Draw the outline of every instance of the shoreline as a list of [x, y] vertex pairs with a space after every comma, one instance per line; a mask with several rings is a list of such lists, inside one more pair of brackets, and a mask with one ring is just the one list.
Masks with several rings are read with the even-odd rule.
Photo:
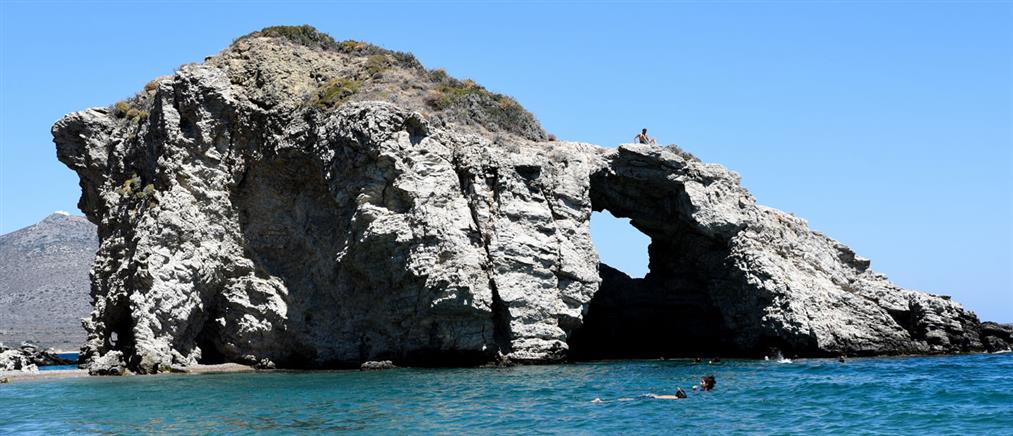
[[[361, 371], [353, 368], [339, 369], [257, 369], [252, 366], [236, 363], [225, 363], [221, 364], [200, 364], [181, 372], [170, 372], [158, 374], [141, 375], [133, 374], [122, 376], [93, 376], [100, 378], [116, 378], [138, 376], [148, 377], [235, 373], [268, 373], [329, 371]], [[20, 383], [34, 381], [58, 380], [91, 377], [85, 369], [66, 369], [57, 370], [40, 371], [36, 373], [27, 373], [19, 371], [0, 371], [0, 380], [6, 378], [8, 383]], [[854, 360], [929, 357], [954, 357], [961, 356], [1009, 354], [1011, 351], [946, 354], [921, 354], [862, 356], [847, 357], [848, 362]], [[687, 361], [693, 363], [693, 358], [649, 358], [645, 359], [604, 359], [576, 362], [561, 362], [547, 365], [565, 365], [577, 363], [598, 362], [633, 361]], [[804, 357], [785, 360], [788, 362], [780, 362], [771, 358], [770, 363], [791, 363], [810, 360], [837, 360], [829, 357]], [[726, 358], [722, 361], [765, 361], [762, 359]], [[712, 363], [705, 360], [697, 364], [713, 367], [721, 366], [723, 362], [716, 362]], [[471, 368], [477, 369], [498, 367], [476, 366]], [[398, 369], [409, 369], [413, 367], [401, 367]], [[521, 364], [515, 366], [533, 366]]]
[[[70, 379], [91, 377], [86, 369], [65, 369], [63, 370], [43, 370], [33, 373], [18, 371], [0, 371], [0, 380], [7, 379], [7, 383], [21, 383], [25, 382]], [[251, 366], [235, 363], [224, 363], [211, 365], [197, 365], [181, 372], [145, 375], [143, 377], [150, 377], [180, 375], [257, 372], [258, 370]], [[135, 375], [127, 375], [125, 376], [94, 376], [97, 377], [130, 377]]]

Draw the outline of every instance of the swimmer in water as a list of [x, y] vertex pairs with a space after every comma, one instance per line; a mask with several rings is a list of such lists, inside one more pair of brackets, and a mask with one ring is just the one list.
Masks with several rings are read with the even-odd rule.
[[667, 395], [647, 394], [651, 398], [657, 399], [674, 400], [687, 398], [688, 396], [683, 389], [679, 387], [674, 395]]
[[700, 389], [703, 391], [709, 391], [714, 388], [716, 384], [716, 378], [712, 375], [707, 375], [702, 377], [700, 381]]

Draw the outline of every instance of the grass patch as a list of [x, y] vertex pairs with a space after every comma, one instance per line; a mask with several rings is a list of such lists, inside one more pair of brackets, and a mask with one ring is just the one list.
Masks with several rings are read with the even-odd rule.
[[325, 83], [319, 88], [317, 93], [312, 102], [313, 106], [318, 108], [325, 109], [336, 107], [348, 100], [351, 96], [358, 92], [361, 85], [360, 81], [345, 79], [334, 79]]
[[276, 26], [266, 27], [262, 29], [240, 37], [236, 39], [233, 43], [249, 38], [260, 37], [281, 38], [299, 45], [328, 49], [336, 49], [339, 44], [333, 37], [317, 30], [313, 26], [307, 25], [299, 26]]
[[438, 86], [426, 96], [426, 103], [437, 110], [449, 110], [459, 108], [466, 108], [476, 106], [493, 121], [505, 128], [521, 124], [529, 116], [522, 106], [511, 97], [491, 92], [471, 80], [462, 81], [448, 77], [445, 72], [441, 73], [436, 70], [430, 74], [445, 78]]
[[390, 66], [390, 60], [387, 55], [377, 54], [367, 56], [366, 67], [367, 72], [371, 76], [383, 72]]
[[412, 53], [389, 50], [363, 41], [351, 40], [338, 41], [329, 35], [320, 31], [309, 25], [301, 25], [299, 26], [270, 26], [240, 37], [234, 40], [232, 44], [249, 38], [264, 37], [284, 39], [296, 44], [312, 48], [335, 51], [347, 54], [360, 56], [387, 55], [392, 59], [394, 64], [409, 68], [425, 70], [423, 66]]

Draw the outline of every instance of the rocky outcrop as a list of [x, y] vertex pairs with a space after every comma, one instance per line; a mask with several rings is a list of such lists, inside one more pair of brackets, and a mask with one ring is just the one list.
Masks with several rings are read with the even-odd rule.
[[1013, 325], [1007, 324], [1000, 324], [993, 322], [985, 322], [981, 324], [980, 333], [985, 350], [989, 352], [1010, 352], [1013, 347]]
[[12, 371], [37, 372], [39, 366], [62, 365], [70, 365], [76, 362], [61, 357], [51, 350], [44, 350], [35, 345], [28, 343], [23, 343], [19, 348], [8, 348], [0, 343], [0, 371]]
[[[471, 365], [494, 361], [543, 362], [612, 356], [715, 354], [760, 355], [772, 348], [803, 355], [953, 352], [984, 349], [977, 317], [947, 298], [901, 289], [869, 269], [869, 262], [841, 244], [811, 230], [798, 218], [758, 205], [730, 170], [689, 159], [674, 148], [632, 145], [611, 149], [573, 142], [540, 142], [530, 128], [513, 129], [478, 115], [472, 123], [453, 118], [437, 103], [430, 113], [407, 103], [347, 100], [331, 106], [318, 105], [311, 79], [331, 83], [353, 70], [359, 58], [256, 35], [199, 65], [189, 65], [154, 83], [131, 103], [139, 107], [131, 117], [119, 109], [95, 108], [65, 116], [52, 128], [59, 159], [79, 174], [83, 191], [80, 207], [98, 227], [102, 243], [92, 272], [94, 309], [86, 324], [90, 336], [81, 353], [94, 373], [157, 372], [225, 361], [286, 368], [359, 367], [363, 362], [389, 360], [398, 365]], [[637, 281], [600, 264], [590, 238], [589, 219], [593, 210], [611, 210], [651, 237], [649, 275]]]

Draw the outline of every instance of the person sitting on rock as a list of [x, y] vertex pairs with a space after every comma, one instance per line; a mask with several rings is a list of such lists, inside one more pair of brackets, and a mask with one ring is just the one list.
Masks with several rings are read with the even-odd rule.
[[636, 135], [635, 140], [640, 144], [654, 144], [656, 143], [655, 139], [647, 136], [647, 130], [645, 127], [640, 134]]

